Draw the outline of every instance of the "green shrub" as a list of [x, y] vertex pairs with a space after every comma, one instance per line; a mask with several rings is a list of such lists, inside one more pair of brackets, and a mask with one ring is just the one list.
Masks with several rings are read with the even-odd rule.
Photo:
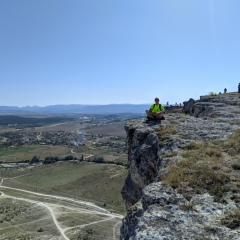
[[219, 94], [212, 92], [210, 92], [209, 95], [212, 96], [217, 96]]

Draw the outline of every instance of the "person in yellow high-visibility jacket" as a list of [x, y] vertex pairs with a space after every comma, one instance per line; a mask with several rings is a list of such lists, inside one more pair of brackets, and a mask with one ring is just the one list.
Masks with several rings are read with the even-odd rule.
[[164, 107], [163, 105], [159, 103], [159, 98], [156, 97], [155, 100], [155, 104], [153, 104], [151, 105], [149, 110], [146, 110], [147, 118], [147, 119], [152, 120], [163, 120], [165, 119], [164, 112], [165, 114]]

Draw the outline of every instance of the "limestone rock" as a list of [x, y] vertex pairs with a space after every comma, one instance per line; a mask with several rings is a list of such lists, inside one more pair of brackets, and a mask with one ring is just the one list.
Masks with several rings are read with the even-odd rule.
[[[123, 240], [136, 240], [140, 239], [147, 240], [166, 240], [205, 239], [228, 240], [228, 239], [239, 240], [239, 233], [223, 226], [219, 226], [218, 221], [225, 212], [236, 209], [236, 205], [232, 202], [226, 204], [214, 203], [212, 197], [207, 194], [194, 196], [189, 203], [183, 196], [179, 194], [173, 189], [169, 188], [159, 182], [157, 183], [153, 183], [144, 189], [141, 204], [139, 203], [130, 211], [124, 221], [121, 238]], [[125, 236], [124, 231], [129, 234]]]
[[193, 106], [196, 101], [194, 99], [190, 98], [189, 100], [184, 102], [183, 105], [184, 103], [183, 112], [186, 113], [192, 114], [193, 110]]
[[216, 109], [216, 107], [221, 107], [224, 105], [221, 103], [215, 103], [203, 102], [199, 102], [193, 105], [193, 111], [192, 109], [194, 117], [199, 117], [201, 113], [202, 116], [207, 115], [213, 117], [214, 117], [214, 109]]
[[158, 167], [157, 167], [159, 159], [158, 152], [159, 149], [157, 136], [153, 133], [154, 130], [133, 121], [126, 124], [125, 128], [127, 132], [128, 160], [129, 168], [129, 172], [127, 177], [122, 191], [122, 195], [126, 202], [127, 206], [131, 206], [137, 202], [141, 196], [143, 188], [149, 184], [154, 181], [157, 176], [158, 172]]
[[[166, 115], [166, 120], [161, 122], [162, 124], [144, 123], [142, 119], [129, 121], [126, 125], [128, 153], [129, 172], [122, 191], [122, 195], [126, 202], [127, 214], [123, 221], [121, 229], [121, 240], [214, 240], [240, 240], [240, 228], [231, 229], [221, 224], [221, 220], [224, 215], [232, 211], [236, 210], [240, 211], [240, 203], [232, 200], [236, 197], [239, 197], [239, 188], [235, 190], [234, 195], [227, 195], [224, 203], [215, 202], [209, 193], [193, 194], [190, 198], [185, 194], [164, 184], [161, 180], [162, 176], [167, 173], [168, 165], [176, 162], [181, 161], [181, 157], [172, 153], [180, 151], [192, 141], [201, 142], [211, 140], [225, 140], [235, 130], [240, 126], [240, 100], [236, 94], [229, 93], [222, 96], [207, 96], [201, 97], [200, 101], [190, 100], [184, 104], [184, 112], [191, 114], [189, 115], [177, 112], [173, 112]], [[163, 141], [157, 138], [156, 132], [165, 127], [171, 126], [174, 123], [176, 131], [172, 133], [168, 140]]]

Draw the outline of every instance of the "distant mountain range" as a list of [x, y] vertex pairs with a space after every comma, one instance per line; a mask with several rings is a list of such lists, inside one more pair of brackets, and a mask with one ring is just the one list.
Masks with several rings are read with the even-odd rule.
[[99, 114], [120, 113], [144, 113], [147, 108], [148, 110], [151, 104], [120, 104], [98, 105], [86, 105], [76, 104], [72, 104], [70, 105], [52, 105], [44, 107], [34, 106], [19, 107], [11, 106], [0, 106], [0, 113], [7, 113], [11, 114], [22, 113], [43, 113], [64, 114], [78, 113], [95, 114], [93, 113]]

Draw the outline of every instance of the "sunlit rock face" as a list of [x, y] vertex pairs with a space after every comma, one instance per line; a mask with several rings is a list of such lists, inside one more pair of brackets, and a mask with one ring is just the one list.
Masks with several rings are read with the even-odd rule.
[[[189, 111], [188, 114], [182, 113], [187, 111], [181, 110], [177, 113], [166, 114], [166, 120], [159, 123], [150, 122], [146, 124], [144, 119], [133, 120], [128, 122], [125, 127], [127, 134], [129, 172], [122, 191], [122, 195], [126, 202], [127, 214], [123, 221], [120, 240], [230, 240], [240, 240], [240, 209], [239, 199], [240, 191], [239, 187], [231, 192], [225, 192], [224, 201], [217, 201], [209, 192], [187, 194], [164, 183], [163, 176], [168, 173], [168, 166], [177, 162], [181, 161], [181, 154], [178, 154], [184, 148], [191, 142], [201, 142], [221, 140], [225, 141], [235, 130], [239, 128], [240, 112], [239, 110], [240, 102], [237, 96], [224, 95], [213, 98], [206, 96], [197, 101], [191, 100], [188, 106]], [[163, 141], [158, 138], [158, 130], [165, 126], [173, 125], [177, 131], [171, 135], [169, 139]], [[239, 212], [235, 220], [233, 227], [223, 224], [223, 217], [230, 213]], [[177, 154], [167, 155], [176, 151]]]

